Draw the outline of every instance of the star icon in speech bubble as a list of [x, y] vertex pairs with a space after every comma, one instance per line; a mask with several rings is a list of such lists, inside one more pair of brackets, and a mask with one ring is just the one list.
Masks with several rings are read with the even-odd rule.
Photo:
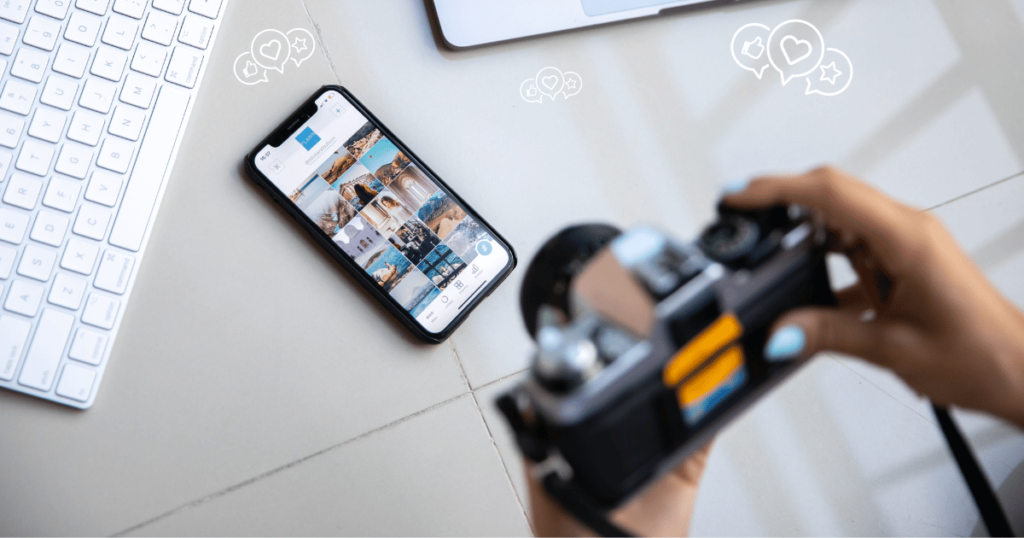
[[820, 68], [822, 71], [822, 75], [820, 80], [827, 81], [832, 84], [836, 84], [836, 81], [843, 73], [835, 67], [835, 61], [826, 66], [821, 66]]
[[307, 49], [306, 40], [302, 38], [296, 37], [292, 45], [296, 53], [301, 53]]

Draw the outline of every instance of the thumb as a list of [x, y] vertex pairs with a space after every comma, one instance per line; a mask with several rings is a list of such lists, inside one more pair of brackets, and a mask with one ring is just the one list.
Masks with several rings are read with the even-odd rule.
[[858, 313], [832, 308], [811, 307], [794, 310], [783, 315], [774, 325], [764, 351], [765, 357], [768, 361], [808, 358], [821, 351], [832, 351], [855, 356], [878, 362], [877, 358], [883, 356], [882, 336], [883, 326], [875, 321], [863, 321]]

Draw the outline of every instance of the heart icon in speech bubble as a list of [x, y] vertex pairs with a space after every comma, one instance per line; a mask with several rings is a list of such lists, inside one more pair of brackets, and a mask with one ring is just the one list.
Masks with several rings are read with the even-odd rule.
[[[799, 39], [792, 35], [788, 35], [781, 39], [780, 46], [784, 56], [789, 65], [794, 65], [809, 57], [813, 51], [813, 47], [809, 41]], [[806, 52], [800, 56], [793, 58], [790, 53], [790, 48], [799, 48], [801, 47], [806, 47]], [[787, 48], [787, 43], [790, 46]]]
[[[265, 57], [272, 61], [276, 61], [280, 53], [282, 45], [279, 41], [275, 39], [261, 45], [259, 49], [260, 54]], [[267, 52], [270, 48], [274, 49], [272, 53]]]
[[558, 82], [558, 77], [554, 75], [549, 75], [551, 76], [544, 77], [541, 81], [544, 86], [549, 90], [553, 90], [555, 86]]

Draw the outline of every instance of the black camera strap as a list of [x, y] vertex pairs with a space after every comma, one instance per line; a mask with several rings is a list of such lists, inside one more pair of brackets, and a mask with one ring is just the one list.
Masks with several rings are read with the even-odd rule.
[[958, 428], [945, 408], [932, 404], [933, 411], [938, 421], [942, 431], [980, 512], [981, 516], [990, 536], [1014, 536], [1003, 510], [988, 481], [982, 471], [977, 461]]
[[606, 516], [604, 511], [593, 505], [582, 495], [572, 483], [561, 478], [556, 472], [553, 471], [543, 476], [542, 481], [544, 488], [548, 494], [573, 516], [596, 533], [604, 537], [621, 536], [634, 536], [628, 532], [610, 521]]

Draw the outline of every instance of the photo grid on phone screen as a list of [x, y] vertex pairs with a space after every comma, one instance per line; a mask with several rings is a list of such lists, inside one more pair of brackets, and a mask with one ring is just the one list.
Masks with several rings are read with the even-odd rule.
[[368, 121], [317, 168], [315, 173], [288, 197], [308, 216], [385, 291], [416, 318], [477, 256], [476, 243], [490, 239], [482, 225], [469, 216], [456, 200], [446, 194], [393, 143]]

